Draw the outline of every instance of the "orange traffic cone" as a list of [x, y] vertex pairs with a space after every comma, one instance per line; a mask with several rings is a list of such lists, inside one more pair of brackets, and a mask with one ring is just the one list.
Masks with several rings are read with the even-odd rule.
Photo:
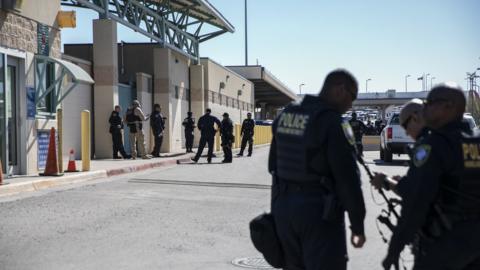
[[67, 170], [64, 172], [79, 172], [76, 168], [75, 157], [74, 153], [74, 149], [71, 149], [69, 155], [69, 160]]
[[52, 127], [50, 132], [49, 145], [46, 166], [44, 172], [39, 175], [43, 176], [63, 176], [59, 172], [57, 160], [56, 149], [55, 132], [55, 128]]

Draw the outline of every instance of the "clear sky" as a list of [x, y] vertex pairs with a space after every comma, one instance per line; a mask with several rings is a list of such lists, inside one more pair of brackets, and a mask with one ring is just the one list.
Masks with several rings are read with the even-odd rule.
[[[455, 81], [466, 87], [466, 72], [471, 72], [480, 67], [480, 0], [361, 0], [297, 0], [293, 1], [277, 0], [249, 0], [249, 64], [256, 64], [257, 58], [260, 65], [264, 66], [294, 91], [298, 92], [299, 84], [306, 83], [301, 92], [316, 93], [320, 88], [325, 76], [330, 70], [340, 67], [347, 68], [358, 78], [361, 92], [365, 92], [365, 79], [372, 78], [368, 85], [369, 92], [390, 90], [405, 91], [405, 75], [410, 74], [408, 81], [408, 91], [421, 91], [421, 81], [416, 80], [424, 73], [429, 73], [436, 78], [433, 83], [444, 81]], [[236, 32], [232, 34], [228, 33], [202, 44], [199, 50], [202, 56], [209, 57], [224, 65], [244, 65], [244, 0], [208, 0], [236, 27]], [[80, 43], [92, 41], [92, 19], [99, 17], [94, 11], [78, 9], [77, 14], [77, 29], [62, 29], [62, 43]], [[150, 41], [141, 35], [120, 26], [119, 39], [128, 42], [143, 42]]]

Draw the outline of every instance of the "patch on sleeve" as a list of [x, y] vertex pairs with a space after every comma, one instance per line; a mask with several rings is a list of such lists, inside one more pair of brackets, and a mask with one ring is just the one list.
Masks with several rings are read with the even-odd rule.
[[352, 128], [349, 122], [347, 121], [343, 121], [342, 124], [342, 128], [344, 133], [346, 137], [348, 142], [352, 145], [355, 146], [355, 142], [354, 133]]
[[425, 164], [429, 157], [431, 152], [431, 147], [430, 145], [422, 144], [416, 148], [413, 157], [413, 163], [416, 167], [420, 167], [424, 164]]

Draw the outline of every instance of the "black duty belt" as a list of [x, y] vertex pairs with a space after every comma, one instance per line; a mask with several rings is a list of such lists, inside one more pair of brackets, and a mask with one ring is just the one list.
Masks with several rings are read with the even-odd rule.
[[304, 183], [288, 181], [281, 180], [279, 184], [280, 188], [285, 191], [294, 193], [298, 192], [307, 193], [319, 193], [323, 195], [327, 195], [327, 190], [323, 185], [316, 183]]

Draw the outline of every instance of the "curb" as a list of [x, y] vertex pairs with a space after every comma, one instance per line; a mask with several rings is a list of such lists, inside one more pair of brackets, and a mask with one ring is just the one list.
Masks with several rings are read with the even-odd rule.
[[161, 167], [174, 166], [179, 162], [190, 161], [190, 157], [186, 158], [179, 158], [154, 162], [145, 164], [129, 166], [122, 168], [92, 171], [69, 174], [61, 177], [49, 177], [47, 178], [19, 183], [14, 183], [2, 186], [0, 186], [0, 197], [15, 195], [20, 193], [37, 191], [59, 186], [63, 186], [71, 184], [86, 182], [102, 178], [106, 178], [131, 173], [138, 172]]

